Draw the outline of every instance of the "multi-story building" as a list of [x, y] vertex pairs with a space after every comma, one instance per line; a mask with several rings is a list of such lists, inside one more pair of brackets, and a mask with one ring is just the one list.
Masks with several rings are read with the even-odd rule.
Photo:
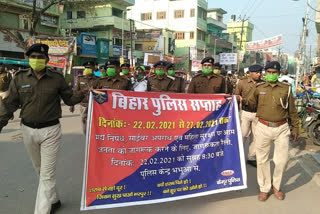
[[80, 64], [89, 58], [97, 58], [98, 63], [103, 63], [110, 56], [119, 57], [123, 54], [124, 58], [127, 58], [130, 47], [134, 47], [134, 42], [132, 41], [134, 37], [134, 22], [127, 19], [127, 7], [134, 5], [135, 0], [94, 0], [88, 1], [84, 6], [82, 0], [75, 0], [65, 5], [64, 13], [61, 18], [61, 25], [64, 30], [66, 35], [78, 36], [82, 33], [88, 33], [86, 34], [82, 34], [80, 44], [84, 44], [88, 43], [92, 44], [92, 48], [97, 50], [96, 54], [89, 49], [87, 53], [85, 48], [81, 47], [79, 48], [80, 52], [76, 58], [74, 64]]
[[316, 51], [317, 59], [317, 64], [320, 64], [320, 11], [319, 13], [320, 9], [320, 0], [317, 0], [316, 3], [316, 7], [317, 11], [315, 13], [315, 23], [317, 34], [318, 39], [317, 40], [317, 53]]
[[223, 15], [227, 13], [226, 11], [220, 8], [213, 8], [207, 10], [207, 30], [208, 34], [207, 35], [207, 43], [208, 55], [216, 56], [218, 53], [227, 52], [232, 52], [233, 50], [233, 44], [229, 41], [229, 37], [230, 36], [223, 32], [227, 29], [227, 25], [223, 23]]
[[[190, 48], [196, 49], [192, 57], [200, 58], [205, 55], [206, 45], [207, 21], [207, 7], [208, 3], [207, 0], [160, 0], [136, 0], [135, 4], [128, 13], [128, 16], [135, 21], [136, 30], [164, 29], [175, 32], [174, 45], [175, 48], [174, 55], [180, 58], [176, 64], [176, 69], [189, 70]], [[168, 52], [170, 44], [170, 37], [165, 38], [165, 44], [168, 48], [163, 49], [163, 54], [169, 54]]]
[[254, 27], [254, 25], [248, 21], [238, 20], [236, 20], [234, 16], [233, 16], [232, 20], [231, 18], [227, 25], [227, 32], [230, 34], [236, 34], [236, 35], [238, 39], [238, 46], [239, 46], [241, 50], [245, 51], [246, 46], [246, 42], [248, 42], [252, 41], [252, 35]]
[[[31, 26], [31, 22], [29, 18], [32, 13], [32, 9], [33, 1], [27, 0], [0, 0], [0, 8], [1, 6], [0, 15], [0, 57], [24, 58], [24, 49], [17, 47], [17, 43], [6, 33], [4, 33], [7, 29], [14, 34], [17, 34], [14, 32], [19, 32], [21, 36], [25, 39], [29, 37], [29, 33]], [[60, 36], [60, 22], [58, 10], [58, 5], [54, 5], [45, 12], [40, 18], [40, 20], [36, 27], [36, 36]], [[37, 0], [37, 9], [41, 9], [45, 7], [47, 1], [43, 0]]]

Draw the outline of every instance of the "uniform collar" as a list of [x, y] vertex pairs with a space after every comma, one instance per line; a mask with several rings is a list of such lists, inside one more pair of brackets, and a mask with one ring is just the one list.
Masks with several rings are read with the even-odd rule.
[[[49, 71], [48, 68], [45, 68], [46, 70], [44, 74], [45, 75], [50, 76], [48, 77], [53, 77], [52, 72]], [[34, 71], [32, 71], [31, 67], [27, 72], [27, 76], [32, 76], [30, 75], [35, 76]]]
[[213, 73], [208, 75], [206, 75], [202, 73], [201, 76], [208, 78], [209, 75], [209, 79], [213, 78], [214, 76], [214, 78], [218, 77], [218, 75]]
[[[275, 86], [273, 87], [279, 86], [277, 87], [282, 87], [282, 86], [278, 80], [275, 84], [274, 82]], [[270, 82], [265, 82], [267, 83], [263, 86], [266, 87], [271, 86], [272, 87]]]

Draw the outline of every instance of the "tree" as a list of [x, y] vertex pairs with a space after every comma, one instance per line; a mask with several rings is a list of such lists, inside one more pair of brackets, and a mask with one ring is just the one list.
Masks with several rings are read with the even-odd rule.
[[[74, 4], [81, 5], [81, 7], [86, 8], [86, 9], [91, 8], [98, 2], [106, 2], [106, 0], [49, 0], [43, 1], [46, 3], [43, 8], [37, 8], [37, 1], [39, 0], [33, 0], [32, 8], [31, 12], [26, 13], [25, 16], [29, 21], [31, 26], [28, 33], [30, 37], [37, 36], [36, 28], [41, 18], [41, 16], [45, 14], [47, 10], [54, 6], [54, 5], [63, 4]], [[6, 35], [8, 35], [17, 45], [17, 47], [19, 47], [24, 50], [25, 53], [28, 47], [28, 43], [27, 39], [24, 39], [20, 31], [16, 30], [4, 29], [0, 29], [0, 31]]]

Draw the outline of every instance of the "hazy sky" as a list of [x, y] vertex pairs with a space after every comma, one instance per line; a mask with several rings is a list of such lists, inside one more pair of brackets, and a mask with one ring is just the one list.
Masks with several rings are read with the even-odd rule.
[[[288, 53], [292, 54], [298, 49], [300, 38], [302, 31], [302, 18], [305, 14], [307, 5], [307, 0], [301, 0], [297, 1], [291, 0], [208, 0], [208, 8], [221, 8], [228, 12], [224, 17], [224, 22], [226, 25], [232, 14], [243, 17], [244, 16], [249, 17], [249, 21], [254, 24], [253, 40], [259, 40], [265, 38], [274, 36], [279, 34], [283, 34], [283, 40], [282, 51]], [[315, 28], [315, 23], [310, 20], [308, 25], [309, 35], [307, 42], [307, 49], [309, 54], [310, 45], [311, 43], [312, 53], [313, 55], [315, 52], [317, 38], [317, 34]], [[310, 9], [309, 18], [314, 21], [315, 14], [314, 10]], [[311, 0], [311, 4], [315, 9], [316, 0]]]

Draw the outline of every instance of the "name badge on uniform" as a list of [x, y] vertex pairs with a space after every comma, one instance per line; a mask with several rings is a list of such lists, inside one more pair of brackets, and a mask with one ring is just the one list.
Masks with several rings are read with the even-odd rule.
[[266, 95], [266, 92], [261, 92], [258, 94], [262, 95]]
[[28, 84], [29, 85], [22, 85], [21, 88], [30, 88], [32, 86]]

